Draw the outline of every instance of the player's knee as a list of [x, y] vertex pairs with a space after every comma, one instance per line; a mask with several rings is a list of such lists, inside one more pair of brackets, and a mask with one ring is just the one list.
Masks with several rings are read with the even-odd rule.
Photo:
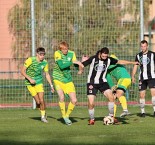
[[88, 105], [89, 109], [93, 109], [94, 107], [94, 103], [89, 103], [89, 107]]
[[72, 104], [76, 105], [77, 103], [77, 99], [76, 98], [71, 100]]
[[110, 95], [109, 94], [108, 98], [110, 102], [114, 102], [114, 97]]

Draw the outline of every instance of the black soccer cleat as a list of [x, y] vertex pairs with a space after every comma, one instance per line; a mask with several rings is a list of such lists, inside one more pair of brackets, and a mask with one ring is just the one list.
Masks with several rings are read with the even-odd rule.
[[141, 113], [140, 117], [141, 117], [145, 118], [145, 113]]

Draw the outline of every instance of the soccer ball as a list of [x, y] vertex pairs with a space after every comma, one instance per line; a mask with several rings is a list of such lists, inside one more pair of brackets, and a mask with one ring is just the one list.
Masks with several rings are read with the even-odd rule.
[[104, 126], [105, 125], [112, 125], [114, 122], [114, 118], [110, 116], [105, 116], [103, 119]]

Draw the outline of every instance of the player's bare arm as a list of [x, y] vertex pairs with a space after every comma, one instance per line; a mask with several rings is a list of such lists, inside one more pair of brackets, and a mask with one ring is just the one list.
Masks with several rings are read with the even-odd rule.
[[124, 65], [128, 64], [139, 65], [139, 62], [132, 61], [122, 60], [118, 60], [117, 64], [120, 64]]
[[135, 75], [137, 71], [138, 66], [136, 65], [134, 65], [132, 73], [132, 83], [135, 83]]
[[46, 78], [51, 87], [51, 92], [54, 93], [54, 91], [55, 91], [52, 83], [51, 78], [48, 72], [45, 72]]

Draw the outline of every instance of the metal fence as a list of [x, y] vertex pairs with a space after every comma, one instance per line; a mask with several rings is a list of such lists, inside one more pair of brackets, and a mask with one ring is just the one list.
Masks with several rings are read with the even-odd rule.
[[[47, 55], [46, 56], [50, 64], [50, 74], [52, 71], [54, 50], [57, 50], [57, 46], [60, 41], [64, 40], [68, 42], [71, 50], [75, 51], [78, 58], [81, 59], [82, 54], [93, 55], [96, 51], [104, 46], [109, 47], [111, 53], [116, 54], [120, 59], [133, 60], [135, 55], [139, 50], [140, 30], [140, 0], [63, 0], [34, 0], [34, 32], [35, 38], [33, 43], [32, 42], [32, 36], [31, 1], [17, 0], [17, 3], [9, 10], [8, 17], [8, 23], [10, 34], [13, 35], [13, 43], [11, 48], [13, 59], [0, 59], [0, 107], [4, 108], [5, 106], [28, 107], [32, 106], [32, 98], [24, 85], [24, 79], [20, 73], [20, 68], [26, 58], [32, 55], [32, 44], [35, 44], [36, 47], [42, 46], [42, 47], [46, 48]], [[87, 71], [81, 76], [77, 76], [75, 68], [72, 72], [74, 81], [76, 87], [79, 104], [85, 105], [87, 101], [86, 92], [86, 87]], [[45, 99], [49, 106], [54, 105], [57, 101], [57, 93], [51, 94], [47, 83], [45, 80]], [[126, 95], [128, 100], [137, 102], [138, 92], [138, 85], [132, 85], [129, 89]], [[98, 95], [96, 102], [105, 102], [101, 94]], [[145, 2], [146, 13], [144, 14], [144, 18], [146, 18], [148, 13], [147, 9], [149, 5]], [[131, 74], [132, 66], [127, 66], [128, 70]]]

